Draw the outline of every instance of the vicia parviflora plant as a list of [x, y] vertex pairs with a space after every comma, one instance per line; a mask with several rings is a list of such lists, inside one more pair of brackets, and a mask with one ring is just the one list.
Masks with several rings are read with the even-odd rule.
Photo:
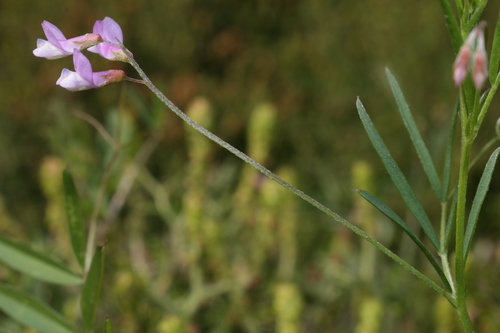
[[[75, 71], [64, 69], [56, 83], [67, 90], [76, 91], [97, 88], [115, 82], [126, 80], [146, 85], [158, 98], [189, 125], [257, 169], [265, 175], [339, 222], [370, 243], [427, 284], [445, 298], [456, 310], [465, 332], [473, 332], [473, 324], [467, 309], [465, 268], [479, 216], [493, 173], [500, 149], [494, 150], [487, 162], [469, 211], [467, 201], [468, 172], [479, 156], [471, 160], [471, 149], [500, 82], [498, 67], [500, 56], [500, 23], [496, 28], [489, 65], [485, 49], [484, 33], [485, 23], [478, 23], [486, 2], [456, 0], [458, 19], [448, 0], [441, 0], [454, 49], [457, 55], [450, 74], [459, 90], [457, 104], [450, 116], [451, 125], [446, 146], [443, 171], [440, 177], [428, 149], [421, 135], [400, 87], [393, 74], [388, 69], [386, 74], [400, 113], [433, 191], [441, 208], [441, 216], [439, 222], [433, 222], [418, 199], [405, 176], [396, 163], [360, 100], [356, 102], [360, 118], [369, 138], [411, 213], [422, 229], [428, 240], [421, 240], [415, 231], [385, 203], [367, 191], [359, 190], [358, 193], [403, 230], [419, 248], [435, 270], [441, 282], [436, 282], [363, 231], [325, 206], [296, 188], [194, 121], [174, 105], [151, 81], [141, 69], [131, 53], [123, 44], [121, 27], [109, 17], [95, 23], [93, 33], [69, 39], [55, 26], [48, 22], [42, 24], [47, 40], [38, 40], [34, 56], [55, 59], [72, 55]], [[0, 237], [0, 259], [12, 267], [46, 282], [70, 285], [83, 284], [81, 302], [82, 320], [86, 331], [93, 331], [94, 317], [104, 269], [104, 247], [95, 247], [95, 219], [91, 220], [88, 238], [83, 236], [83, 223], [74, 184], [69, 172], [63, 174], [67, 212], [73, 250], [83, 273], [77, 274], [47, 258], [4, 237]], [[13, 318], [42, 332], [76, 332], [75, 328], [54, 311], [30, 297], [0, 285], [0, 307]], [[85, 50], [96, 53], [109, 60], [130, 63], [142, 80], [128, 78], [122, 70], [93, 72], [91, 64], [84, 54]], [[455, 143], [455, 132], [458, 122], [461, 130], [459, 171], [456, 184], [452, 182], [452, 155]], [[497, 137], [479, 152], [481, 156], [500, 140], [497, 132]], [[491, 87], [483, 92], [489, 76]], [[23, 311], [37, 316], [18, 316]], [[450, 241], [455, 230], [455, 243]], [[30, 269], [34, 264], [38, 269]]]

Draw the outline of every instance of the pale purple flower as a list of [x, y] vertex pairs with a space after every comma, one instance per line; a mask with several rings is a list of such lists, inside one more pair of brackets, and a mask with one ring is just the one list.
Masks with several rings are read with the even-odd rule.
[[68, 56], [72, 54], [74, 49], [80, 50], [97, 44], [102, 40], [100, 34], [88, 34], [70, 39], [66, 39], [63, 33], [53, 24], [47, 21], [43, 21], [42, 27], [48, 40], [38, 39], [37, 42], [37, 48], [33, 50], [33, 54], [38, 57], [43, 57], [49, 59], [56, 59]]
[[[117, 44], [118, 42], [123, 43], [123, 34], [121, 28], [118, 23], [109, 17], [105, 17], [104, 20], [97, 20], [94, 25], [93, 29], [93, 33], [101, 36], [104, 41], [108, 41]], [[99, 53], [103, 57], [110, 60], [127, 61], [127, 57], [121, 48], [117, 46], [107, 43], [101, 43], [97, 45], [88, 49], [90, 52]]]
[[57, 81], [56, 84], [70, 91], [78, 91], [101, 87], [110, 83], [120, 81], [126, 78], [124, 72], [120, 70], [112, 70], [97, 72], [93, 72], [90, 62], [78, 49], [74, 49], [73, 54], [74, 66], [76, 71], [74, 72], [67, 69], [63, 69], [60, 77]]

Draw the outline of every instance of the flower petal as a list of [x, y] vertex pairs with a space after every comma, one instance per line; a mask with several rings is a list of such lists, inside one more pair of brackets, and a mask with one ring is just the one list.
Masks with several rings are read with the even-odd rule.
[[102, 31], [103, 29], [101, 36], [106, 40], [116, 43], [116, 39], [117, 39], [121, 42], [123, 42], [123, 34], [121, 28], [118, 23], [111, 18], [106, 16], [102, 22]]
[[[105, 17], [104, 20], [97, 20], [94, 25], [93, 30], [93, 34], [100, 34], [103, 39], [116, 44], [118, 39], [118, 41], [123, 42], [123, 34], [121, 28], [118, 23], [109, 17]], [[106, 43], [101, 43], [88, 49], [90, 52], [99, 53], [103, 57], [110, 60], [119, 60], [123, 61], [126, 57], [123, 52], [119, 47]]]
[[63, 41], [67, 39], [66, 38], [62, 32], [53, 24], [47, 21], [43, 21], [42, 23], [42, 27], [47, 38], [50, 43], [57, 47], [60, 47], [59, 41]]
[[92, 67], [90, 62], [87, 57], [84, 56], [82, 52], [77, 49], [73, 49], [73, 56], [74, 66], [77, 73], [84, 79], [89, 82], [93, 84]]
[[33, 49], [33, 54], [38, 57], [42, 57], [51, 60], [65, 57], [72, 54], [72, 52], [67, 52], [47, 41], [42, 39], [38, 39], [37, 42], [37, 47], [34, 51]]
[[82, 77], [76, 72], [71, 71], [66, 68], [62, 70], [60, 78], [57, 80], [56, 84], [70, 91], [80, 91], [95, 88], [93, 84]]

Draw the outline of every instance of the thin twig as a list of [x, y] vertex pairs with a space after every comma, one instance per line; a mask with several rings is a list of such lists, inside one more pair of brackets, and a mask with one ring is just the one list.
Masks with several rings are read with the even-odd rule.
[[76, 110], [72, 112], [74, 116], [86, 121], [95, 128], [110, 145], [113, 149], [114, 150], [119, 150], [120, 148], [119, 144], [114, 139], [107, 131], [102, 124], [93, 117], [87, 113]]
[[143, 80], [145, 85], [173, 112], [188, 124], [196, 130], [235, 155], [258, 170], [265, 175], [307, 202], [314, 206], [370, 243], [410, 272], [422, 280], [435, 290], [446, 298], [450, 303], [454, 305], [455, 301], [451, 295], [440, 286], [419, 271], [386, 247], [357, 227], [319, 202], [287, 182], [245, 154], [203, 127], [193, 120], [183, 112], [172, 102], [154, 85], [135, 60], [132, 54], [119, 40], [118, 44], [129, 59], [129, 63], [133, 66]]

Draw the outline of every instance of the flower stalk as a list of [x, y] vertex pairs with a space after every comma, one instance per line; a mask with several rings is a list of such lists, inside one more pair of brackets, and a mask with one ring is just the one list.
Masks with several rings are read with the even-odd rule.
[[[448, 212], [450, 204], [445, 198], [449, 183], [449, 176], [442, 190], [443, 195], [439, 195], [442, 207], [440, 240], [435, 246], [441, 259], [442, 267], [441, 277], [447, 289], [443, 288], [366, 233], [319, 202], [284, 180], [248, 156], [200, 125], [183, 112], [158, 89], [140, 67], [133, 55], [123, 44], [123, 34], [119, 25], [110, 17], [95, 22], [92, 33], [69, 39], [54, 25], [45, 21], [41, 24], [48, 40], [38, 39], [36, 48], [33, 52], [35, 56], [54, 59], [72, 55], [75, 71], [63, 69], [61, 75], [56, 84], [70, 91], [77, 91], [101, 87], [108, 84], [125, 80], [146, 85], [169, 109], [194, 129], [246, 162], [266, 176], [337, 221], [370, 243], [427, 284], [448, 300], [455, 308], [466, 333], [473, 332], [472, 322], [467, 310], [465, 272], [469, 243], [466, 244], [466, 219], [468, 172], [470, 168], [471, 150], [475, 139], [500, 82], [500, 75], [497, 75], [495, 81], [489, 91], [481, 99], [481, 92], [488, 78], [488, 64], [484, 36], [485, 22], [481, 22], [471, 30], [460, 49], [452, 68], [454, 84], [460, 88], [460, 102], [461, 142], [457, 192], [456, 211]], [[95, 52], [108, 60], [126, 62], [134, 68], [141, 79], [128, 78], [123, 71], [115, 69], [94, 73], [90, 62], [81, 51]], [[449, 221], [455, 216], [455, 273], [453, 277], [448, 259], [448, 230], [446, 224], [447, 214], [450, 214]], [[98, 203], [91, 218], [85, 266], [87, 272], [94, 249], [97, 225]], [[469, 1], [456, 1], [460, 14], [460, 22], [464, 23], [469, 7]], [[367, 123], [373, 126], [359, 99], [356, 104], [365, 128]], [[105, 172], [101, 186], [101, 191], [108, 178], [110, 169], [117, 155], [116, 150], [114, 156]], [[431, 236], [435, 234], [429, 220], [428, 229], [432, 231]], [[97, 202], [101, 202], [103, 193], [99, 192]], [[449, 147], [449, 157], [453, 150]], [[374, 130], [372, 136], [379, 134]], [[461, 32], [465, 37], [465, 32], [463, 28]], [[438, 179], [436, 187], [440, 188]], [[440, 268], [436, 262], [438, 273]]]

